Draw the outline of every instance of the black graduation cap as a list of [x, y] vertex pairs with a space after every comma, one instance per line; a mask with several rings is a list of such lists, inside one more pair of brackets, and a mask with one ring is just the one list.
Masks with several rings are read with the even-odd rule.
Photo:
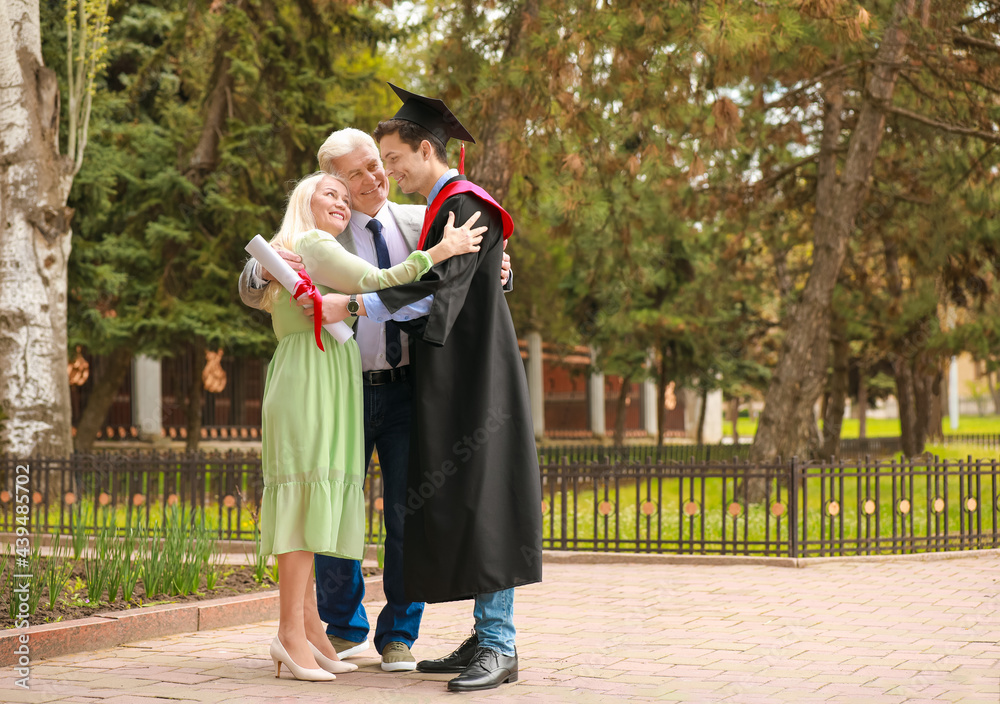
[[421, 96], [405, 90], [390, 83], [388, 84], [403, 102], [403, 106], [395, 113], [394, 118], [412, 122], [424, 128], [440, 140], [443, 144], [447, 144], [449, 137], [475, 144], [475, 140], [442, 100]]

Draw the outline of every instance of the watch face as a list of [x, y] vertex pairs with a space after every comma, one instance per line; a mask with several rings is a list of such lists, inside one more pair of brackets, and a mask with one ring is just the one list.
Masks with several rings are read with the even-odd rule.
[[355, 300], [350, 300], [347, 305], [347, 309], [349, 313], [353, 314], [357, 313], [360, 307], [358, 302]]

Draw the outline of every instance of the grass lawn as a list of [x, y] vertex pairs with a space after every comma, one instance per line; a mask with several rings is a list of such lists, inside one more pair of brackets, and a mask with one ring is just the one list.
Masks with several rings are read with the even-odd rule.
[[[949, 421], [946, 417], [942, 424], [944, 435], [963, 434], [981, 434], [1000, 433], [1000, 416], [996, 415], [978, 417], [974, 416], [965, 416], [961, 418], [958, 429], [952, 432]], [[868, 418], [866, 431], [867, 437], [898, 437], [901, 432], [899, 419], [874, 419]], [[755, 435], [757, 427], [757, 419], [740, 417], [737, 424], [739, 434], [744, 437], [751, 437]], [[845, 419], [842, 430], [842, 438], [849, 439], [859, 437], [859, 421], [855, 419]], [[731, 422], [724, 424], [724, 434], [731, 434]]]

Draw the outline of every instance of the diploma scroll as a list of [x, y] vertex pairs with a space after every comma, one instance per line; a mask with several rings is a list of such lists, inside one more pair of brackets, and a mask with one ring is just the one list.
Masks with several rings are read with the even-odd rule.
[[[245, 247], [246, 251], [252, 256], [289, 292], [293, 293], [296, 287], [302, 280], [298, 274], [278, 255], [264, 238], [258, 234]], [[344, 344], [353, 336], [353, 329], [342, 321], [337, 323], [322, 325], [339, 343]]]

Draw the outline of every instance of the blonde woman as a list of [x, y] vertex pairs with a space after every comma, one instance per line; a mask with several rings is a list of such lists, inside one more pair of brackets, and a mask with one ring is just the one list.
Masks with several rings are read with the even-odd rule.
[[[319, 617], [313, 583], [314, 553], [361, 560], [364, 545], [363, 446], [362, 381], [359, 350], [354, 338], [341, 346], [325, 330], [321, 333], [325, 352], [316, 345], [313, 324], [278, 283], [272, 282], [265, 293], [265, 309], [270, 311], [278, 344], [267, 371], [262, 408], [262, 464], [265, 485], [260, 517], [261, 554], [276, 554], [279, 570], [279, 629], [269, 649], [278, 678], [283, 663], [296, 679], [323, 681], [357, 668], [338, 659]], [[483, 227], [472, 229], [475, 216], [461, 228], [450, 227], [443, 242], [426, 252], [416, 251], [402, 263], [384, 271], [351, 254], [333, 238], [347, 227], [351, 216], [348, 185], [340, 178], [319, 172], [301, 180], [292, 192], [282, 224], [271, 244], [301, 255], [306, 272], [321, 292], [362, 293], [417, 280], [436, 263], [455, 255], [477, 251]]]

